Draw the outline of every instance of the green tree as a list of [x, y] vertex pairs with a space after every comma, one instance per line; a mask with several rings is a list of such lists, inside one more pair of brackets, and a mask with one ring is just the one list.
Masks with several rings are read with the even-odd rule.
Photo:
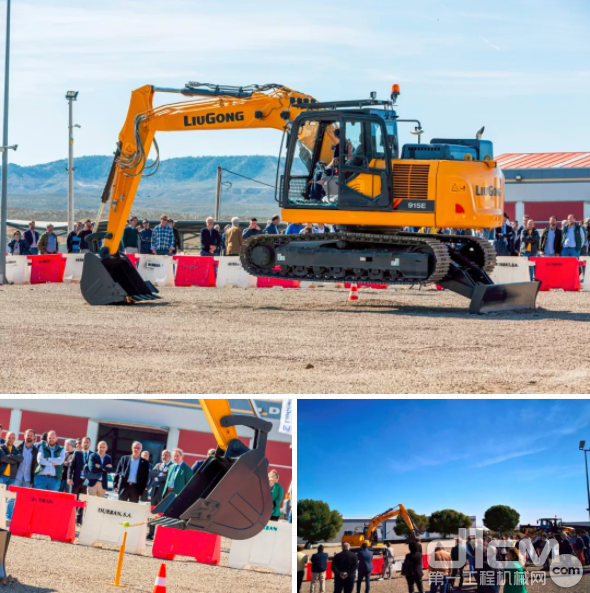
[[[413, 509], [407, 509], [408, 512], [420, 535], [429, 529], [429, 516], [417, 514]], [[406, 536], [410, 534], [410, 530], [401, 516], [398, 516], [394, 530], [398, 536]]]
[[514, 530], [518, 525], [520, 521], [520, 516], [518, 512], [509, 506], [503, 505], [495, 505], [486, 510], [483, 520], [484, 526], [493, 531], [504, 533]]
[[445, 509], [443, 510], [434, 512], [430, 517], [428, 530], [431, 532], [436, 532], [441, 534], [445, 537], [452, 534], [457, 534], [460, 528], [467, 528], [471, 527], [471, 519], [466, 515], [455, 510], [449, 509]]
[[334, 538], [342, 527], [343, 521], [342, 515], [337, 510], [331, 510], [327, 503], [319, 500], [305, 499], [297, 501], [297, 535], [309, 544], [313, 544], [322, 541], [327, 541]]

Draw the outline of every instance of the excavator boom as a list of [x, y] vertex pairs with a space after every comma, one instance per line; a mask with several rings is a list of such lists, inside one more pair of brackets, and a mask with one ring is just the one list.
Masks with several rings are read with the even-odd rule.
[[372, 518], [364, 530], [363, 534], [349, 534], [345, 533], [342, 538], [342, 543], [349, 543], [354, 548], [359, 548], [365, 541], [370, 545], [373, 543], [375, 534], [378, 527], [384, 522], [394, 517], [401, 516], [411, 532], [410, 538], [414, 538], [420, 533], [413, 522], [411, 517], [402, 503]]
[[[200, 402], [218, 444], [215, 455], [207, 458], [195, 473], [189, 482], [178, 495], [169, 494], [153, 509], [153, 513], [162, 516], [152, 521], [153, 525], [203, 531], [239, 540], [252, 538], [268, 524], [272, 511], [272, 500], [268, 477], [268, 462], [265, 455], [267, 436], [273, 425], [259, 417], [256, 407], [251, 400], [253, 415], [232, 414], [228, 400], [210, 400], [204, 399]], [[254, 429], [254, 435], [250, 449], [239, 439], [236, 429], [239, 425]]]

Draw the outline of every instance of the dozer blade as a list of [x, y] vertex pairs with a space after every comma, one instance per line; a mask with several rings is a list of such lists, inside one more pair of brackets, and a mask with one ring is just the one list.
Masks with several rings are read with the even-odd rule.
[[474, 289], [470, 304], [469, 313], [474, 314], [482, 314], [486, 313], [519, 310], [535, 309], [537, 296], [541, 282], [536, 280], [529, 282], [524, 282], [504, 284], [477, 284]]
[[118, 254], [104, 258], [92, 253], [87, 253], [84, 257], [82, 276], [80, 284], [82, 295], [87, 302], [92, 305], [103, 305], [152, 300], [161, 298], [155, 294], [159, 291], [150, 283], [143, 280], [135, 267], [124, 254]]
[[155, 514], [163, 513], [164, 516], [151, 522], [154, 526], [161, 525], [185, 529], [192, 529], [216, 534], [236, 540], [249, 539], [259, 533], [269, 522], [273, 506], [268, 477], [268, 463], [262, 451], [253, 449], [243, 454], [228, 467], [226, 460], [215, 457], [207, 460], [180, 493], [176, 496], [170, 494], [151, 511]]
[[11, 536], [11, 532], [7, 530], [0, 529], [0, 579], [3, 579], [7, 577], [5, 562], [6, 554], [9, 544]]

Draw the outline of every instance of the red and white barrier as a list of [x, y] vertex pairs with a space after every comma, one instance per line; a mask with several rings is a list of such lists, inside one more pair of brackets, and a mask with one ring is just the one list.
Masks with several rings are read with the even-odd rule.
[[[223, 288], [229, 286], [245, 288], [264, 288], [275, 287], [307, 289], [318, 286], [342, 287], [349, 288], [349, 283], [337, 285], [333, 282], [288, 280], [277, 278], [251, 276], [244, 270], [238, 257], [205, 257], [190, 255], [169, 256], [146, 254], [128, 256], [133, 263], [137, 263], [137, 268], [141, 277], [157, 286], [194, 286]], [[543, 282], [541, 290], [558, 289], [590, 292], [590, 257], [572, 258], [554, 258], [544, 257], [532, 258], [499, 256], [491, 277], [494, 282], [499, 284], [530, 281], [530, 267], [535, 267], [535, 277]], [[9, 284], [34, 284], [48, 282], [80, 282], [84, 256], [80, 254], [56, 254], [58, 255], [12, 256], [8, 255], [6, 261], [6, 275]], [[385, 284], [371, 283], [359, 283], [358, 287], [380, 289], [391, 287]]]

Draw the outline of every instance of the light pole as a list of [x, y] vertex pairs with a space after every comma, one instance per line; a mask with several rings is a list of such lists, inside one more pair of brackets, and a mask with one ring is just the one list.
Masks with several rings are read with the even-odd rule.
[[78, 91], [68, 91], [65, 97], [68, 101], [69, 105], [69, 141], [68, 164], [68, 213], [67, 220], [68, 228], [70, 231], [74, 229], [74, 196], [73, 177], [74, 173], [73, 158], [73, 150], [74, 140], [73, 133], [74, 127], [81, 127], [77, 124], [73, 125], [73, 101], [77, 100]]
[[0, 148], [2, 155], [2, 184], [0, 206], [0, 283], [6, 282], [6, 251], [7, 237], [6, 233], [7, 213], [7, 187], [8, 165], [8, 149], [17, 150], [17, 145], [8, 146], [8, 120], [9, 98], [9, 63], [10, 41], [10, 18], [11, 0], [7, 0], [6, 34], [5, 67], [4, 102], [3, 133], [3, 142]]
[[587, 486], [588, 506], [587, 510], [590, 517], [590, 481], [588, 471], [587, 453], [590, 449], [585, 449], [586, 441], [580, 441], [579, 449], [584, 452], [585, 459], [586, 475]]

